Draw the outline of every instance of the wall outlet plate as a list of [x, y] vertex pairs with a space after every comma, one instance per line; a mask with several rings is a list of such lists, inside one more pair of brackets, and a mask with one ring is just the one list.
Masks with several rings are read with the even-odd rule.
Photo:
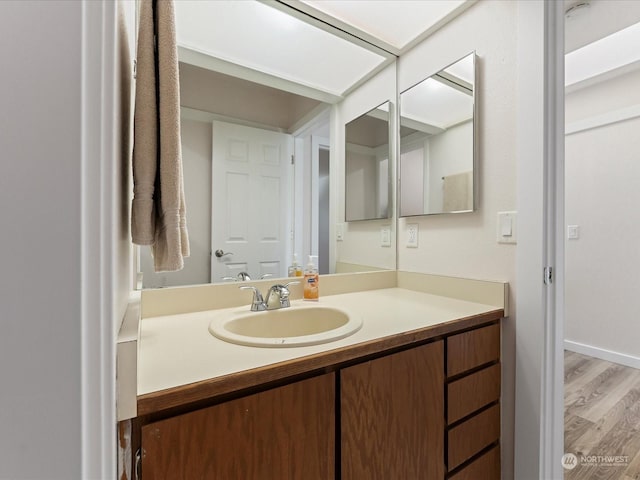
[[343, 241], [344, 239], [344, 223], [337, 223], [336, 226], [336, 241]]
[[381, 246], [384, 247], [390, 247], [391, 245], [391, 227], [389, 226], [383, 226], [380, 231], [381, 235]]
[[417, 248], [418, 246], [419, 224], [407, 224], [407, 236], [406, 247], [411, 248]]

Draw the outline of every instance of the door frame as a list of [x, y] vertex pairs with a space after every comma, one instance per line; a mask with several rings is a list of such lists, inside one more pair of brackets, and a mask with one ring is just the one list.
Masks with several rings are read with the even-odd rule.
[[[310, 235], [311, 255], [319, 255], [319, 170], [320, 164], [319, 160], [321, 148], [330, 152], [330, 139], [313, 135], [312, 134], [311, 139], [312, 148], [311, 146], [311, 231]], [[306, 261], [306, 259], [301, 260]]]
[[[531, 1], [517, 2], [518, 46], [517, 116], [518, 134], [517, 146], [518, 238], [516, 284], [517, 321], [516, 336], [516, 407], [515, 436], [515, 479], [563, 479], [561, 461], [564, 445], [563, 391], [564, 249], [564, 2]], [[553, 268], [553, 280], [545, 282], [545, 267]]]

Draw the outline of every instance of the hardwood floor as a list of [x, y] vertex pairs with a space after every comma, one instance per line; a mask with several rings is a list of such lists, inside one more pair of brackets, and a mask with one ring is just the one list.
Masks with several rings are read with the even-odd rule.
[[614, 480], [640, 480], [640, 370], [572, 352], [565, 351], [565, 452], [575, 454], [578, 458], [578, 464], [575, 468], [565, 471], [565, 480]]

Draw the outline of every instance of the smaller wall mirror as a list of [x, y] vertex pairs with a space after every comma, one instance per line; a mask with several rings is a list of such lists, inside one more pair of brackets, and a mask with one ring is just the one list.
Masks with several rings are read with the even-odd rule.
[[389, 218], [390, 209], [389, 194], [390, 165], [389, 158], [389, 102], [386, 102], [346, 124], [345, 129], [345, 218], [346, 222]]
[[408, 216], [467, 212], [475, 210], [474, 155], [475, 84], [475, 53], [472, 53], [401, 93], [400, 98], [400, 217]]

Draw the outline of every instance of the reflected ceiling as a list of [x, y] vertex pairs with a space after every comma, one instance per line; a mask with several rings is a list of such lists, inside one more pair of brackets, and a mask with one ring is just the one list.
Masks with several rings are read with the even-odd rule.
[[461, 7], [468, 3], [466, 0], [431, 0], [427, 1], [405, 0], [376, 0], [372, 1], [354, 0], [302, 0], [303, 3], [379, 40], [385, 43], [390, 50], [397, 54], [403, 49], [411, 45], [422, 37], [423, 33], [431, 29], [447, 19]]
[[451, 79], [458, 79], [459, 85], [468, 84], [469, 90], [452, 88], [447, 84], [432, 77], [424, 81], [402, 93], [402, 107], [401, 112], [403, 125], [409, 125], [411, 121], [415, 121], [424, 126], [429, 126], [444, 130], [454, 125], [470, 119], [470, 114], [473, 110], [473, 98], [472, 94], [473, 78], [473, 56], [470, 55], [443, 70], [444, 73], [449, 74]]
[[365, 76], [389, 60], [391, 56], [365, 48], [282, 11], [282, 4], [263, 3], [258, 1], [224, 1], [182, 0], [176, 3], [177, 46], [224, 61], [325, 92], [335, 96], [340, 96]]
[[431, 0], [427, 1], [405, 0], [242, 0], [182, 0], [175, 2], [177, 35], [180, 61], [273, 87], [324, 102], [337, 103], [349, 93], [396, 59], [395, 58], [473, 4], [475, 0]]

